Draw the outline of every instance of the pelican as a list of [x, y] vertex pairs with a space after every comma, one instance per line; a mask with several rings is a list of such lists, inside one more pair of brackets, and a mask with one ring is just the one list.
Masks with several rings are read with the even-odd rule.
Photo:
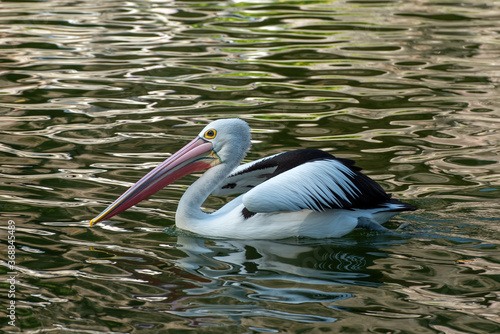
[[[327, 238], [340, 237], [359, 227], [381, 230], [386, 228], [381, 226], [399, 212], [416, 210], [415, 206], [394, 199], [376, 182], [360, 172], [361, 168], [355, 166], [354, 161], [335, 157], [324, 151], [312, 149], [301, 149], [278, 154], [240, 165], [251, 145], [250, 127], [242, 119], [220, 119], [209, 124], [189, 143], [152, 170], [124, 193], [99, 215], [90, 221], [91, 225], [110, 218], [145, 199], [178, 179], [191, 173], [206, 170], [203, 175], [188, 188], [180, 199], [175, 217], [176, 225], [178, 229], [213, 238], [250, 239], [280, 239], [292, 237]], [[215, 212], [209, 213], [202, 211], [201, 206], [210, 194], [217, 195], [240, 195]]]

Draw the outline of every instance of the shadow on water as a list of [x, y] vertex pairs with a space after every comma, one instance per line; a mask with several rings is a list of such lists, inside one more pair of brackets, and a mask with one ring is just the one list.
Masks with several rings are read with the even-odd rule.
[[[363, 319], [377, 318], [382, 323], [386, 318], [401, 321], [401, 329], [410, 331], [416, 326], [428, 326], [441, 317], [455, 317], [457, 311], [463, 318], [458, 326], [474, 328], [474, 318], [483, 312], [493, 314], [496, 304], [491, 302], [496, 298], [489, 289], [496, 285], [494, 278], [500, 267], [489, 258], [496, 246], [474, 239], [436, 232], [431, 226], [424, 230], [381, 233], [357, 231], [342, 239], [320, 240], [293, 240], [271, 241], [212, 240], [191, 236], [168, 237], [168, 242], [160, 243], [157, 251], [148, 256], [143, 250], [118, 252], [107, 246], [103, 260], [108, 259], [117, 265], [122, 261], [133, 261], [140, 265], [131, 267], [134, 279], [145, 280], [142, 284], [154, 286], [155, 293], [132, 295], [141, 304], [127, 307], [138, 312], [146, 311], [159, 314], [160, 319], [189, 319], [189, 326], [227, 326], [231, 328], [242, 328], [250, 320], [252, 327], [271, 330], [278, 319], [290, 321], [290, 326], [298, 330], [312, 326], [316, 328], [330, 328], [328, 324], [339, 323], [344, 326], [362, 331], [368, 330], [374, 323], [353, 322], [348, 315], [354, 314]], [[163, 272], [136, 268], [162, 257], [169, 267]], [[140, 325], [158, 327], [157, 320], [150, 323], [145, 322]]]
[[[338, 302], [354, 297], [356, 287], [375, 289], [383, 285], [380, 272], [369, 269], [375, 264], [376, 260], [388, 256], [383, 250], [376, 251], [374, 246], [404, 242], [404, 238], [391, 236], [372, 235], [373, 239], [358, 240], [354, 238], [334, 239], [326, 241], [308, 240], [271, 241], [265, 240], [246, 241], [236, 240], [211, 240], [190, 236], [178, 236], [175, 243], [163, 244], [162, 247], [175, 249], [183, 254], [176, 259], [169, 261], [171, 266], [169, 270], [172, 276], [183, 279], [178, 283], [169, 279], [165, 281], [148, 279], [149, 283], [163, 290], [163, 294], [133, 296], [134, 298], [152, 303], [151, 311], [191, 319], [193, 323], [206, 323], [242, 326], [245, 318], [262, 317], [283, 319], [303, 323], [329, 323], [338, 320], [332, 315], [345, 309]], [[323, 310], [318, 313], [307, 312], [307, 304], [321, 304]], [[110, 260], [114, 261], [138, 256], [130, 255], [125, 257], [120, 253], [116, 253]], [[114, 252], [108, 248], [105, 252], [109, 255]], [[142, 274], [148, 274], [148, 270], [142, 270]], [[138, 309], [145, 309], [142, 304]]]

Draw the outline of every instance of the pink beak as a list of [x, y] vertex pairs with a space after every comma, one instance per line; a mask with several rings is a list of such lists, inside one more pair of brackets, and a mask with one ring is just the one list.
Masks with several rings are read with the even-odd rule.
[[90, 221], [90, 226], [103, 220], [108, 219], [138, 203], [180, 178], [191, 173], [207, 169], [220, 163], [220, 159], [213, 149], [212, 143], [199, 137], [198, 137], [185, 146], [147, 174], [125, 192], [100, 214]]

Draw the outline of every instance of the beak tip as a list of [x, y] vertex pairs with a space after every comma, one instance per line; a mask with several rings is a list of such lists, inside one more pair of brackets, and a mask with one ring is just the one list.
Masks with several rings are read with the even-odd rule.
[[[192, 141], [152, 170], [148, 173], [125, 192], [100, 214], [88, 222], [91, 227], [101, 221], [108, 219], [134, 205], [138, 203], [177, 179], [192, 172], [206, 169], [215, 165], [214, 161], [220, 161], [220, 159], [213, 149], [213, 144], [198, 136]], [[209, 162], [202, 159], [208, 158]]]

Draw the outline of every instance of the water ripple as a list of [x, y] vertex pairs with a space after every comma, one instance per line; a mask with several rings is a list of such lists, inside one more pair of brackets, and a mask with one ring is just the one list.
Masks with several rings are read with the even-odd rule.
[[[237, 1], [209, 2], [187, 1], [81, 2], [53, 0], [3, 3], [0, 12], [2, 44], [0, 80], [0, 218], [15, 221], [19, 288], [15, 291], [21, 332], [131, 333], [144, 331], [205, 330], [216, 332], [342, 331], [387, 333], [395, 328], [408, 332], [498, 332], [498, 250], [500, 205], [499, 136], [500, 103], [497, 90], [499, 80], [498, 3], [482, 1], [401, 2], [383, 1]], [[386, 234], [357, 231], [341, 240], [292, 240], [276, 242], [206, 240], [180, 234], [174, 228], [174, 212], [184, 190], [196, 177], [188, 177], [105, 223], [89, 230], [87, 222], [135, 181], [190, 140], [208, 121], [229, 117], [242, 117], [252, 126], [253, 146], [246, 161], [297, 148], [317, 148], [354, 161], [396, 197], [418, 205], [421, 210], [397, 217], [388, 227], [408, 222], [414, 230]], [[204, 206], [211, 211], [227, 203], [226, 197], [209, 198]], [[9, 271], [5, 253], [0, 255], [3, 274]], [[3, 331], [13, 330], [2, 322]]]

